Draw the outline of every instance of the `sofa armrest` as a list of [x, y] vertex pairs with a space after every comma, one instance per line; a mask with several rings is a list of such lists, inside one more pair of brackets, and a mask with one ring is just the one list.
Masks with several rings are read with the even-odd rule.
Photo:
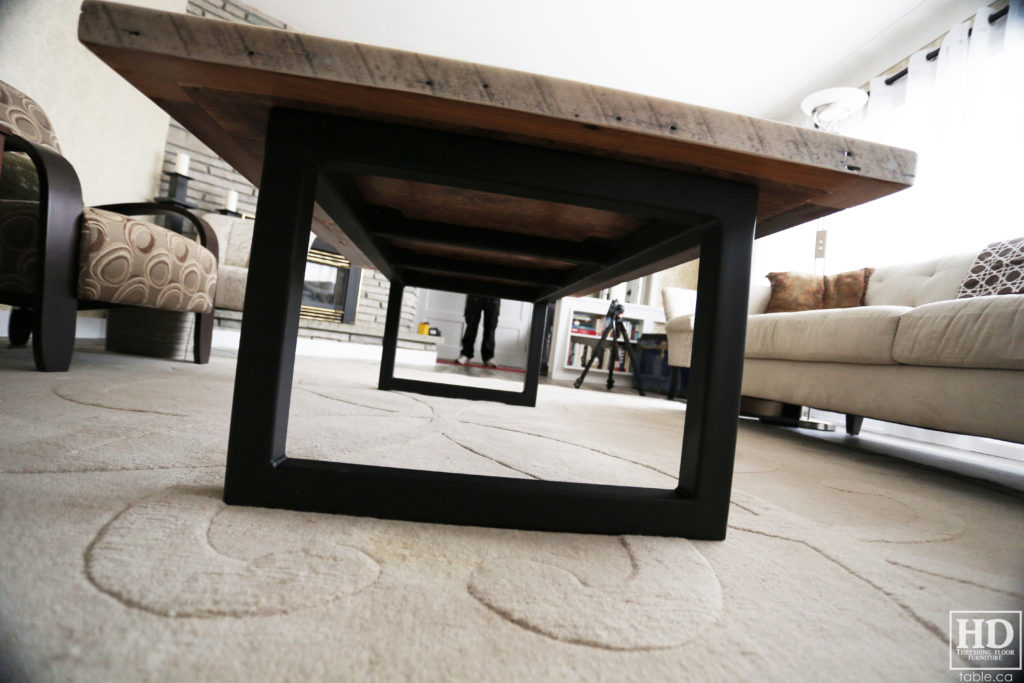
[[768, 305], [771, 294], [771, 290], [770, 285], [755, 282], [751, 284], [748, 302], [748, 315], [755, 315], [764, 313]]
[[[662, 292], [663, 305], [666, 319], [666, 330], [671, 331], [692, 331], [697, 297], [697, 290], [672, 287], [663, 287]], [[769, 285], [755, 282], [751, 285], [748, 302], [748, 315], [756, 315], [764, 312], [770, 299], [771, 290]]]
[[666, 322], [681, 316], [692, 316], [696, 309], [697, 290], [687, 289], [675, 287], [665, 287], [661, 290]]
[[665, 328], [668, 344], [668, 362], [670, 366], [688, 367], [693, 335], [693, 325], [696, 307], [697, 291], [692, 289], [687, 289], [675, 287], [663, 287], [662, 292], [663, 306], [665, 311], [666, 323]]

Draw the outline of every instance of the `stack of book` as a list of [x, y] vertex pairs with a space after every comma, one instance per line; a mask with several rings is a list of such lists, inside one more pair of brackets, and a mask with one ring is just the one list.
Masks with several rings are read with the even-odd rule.
[[586, 316], [573, 316], [571, 329], [572, 333], [589, 335], [593, 336], [597, 336], [599, 333], [595, 326], [595, 322], [594, 319]]

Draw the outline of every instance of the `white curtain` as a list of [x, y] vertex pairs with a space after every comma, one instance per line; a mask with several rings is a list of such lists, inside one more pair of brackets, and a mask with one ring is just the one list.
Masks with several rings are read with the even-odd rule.
[[[801, 243], [786, 246], [800, 253], [800, 265], [793, 256], [777, 266], [758, 258], [753, 275], [763, 275], [759, 270], [814, 269], [814, 232], [828, 229], [825, 272], [839, 272], [860, 267], [921, 260], [940, 255], [978, 250], [994, 240], [1024, 236], [1024, 0], [1012, 0], [1007, 18], [989, 24], [990, 8], [981, 9], [972, 20], [953, 27], [944, 39], [938, 58], [928, 62], [925, 50], [911, 56], [908, 75], [887, 86], [881, 77], [871, 81], [869, 105], [856, 116], [836, 125], [832, 132], [912, 149], [919, 154], [915, 185], [907, 190], [804, 226], [791, 236], [780, 235], [778, 239]], [[778, 253], [778, 248], [767, 247], [760, 252]]]

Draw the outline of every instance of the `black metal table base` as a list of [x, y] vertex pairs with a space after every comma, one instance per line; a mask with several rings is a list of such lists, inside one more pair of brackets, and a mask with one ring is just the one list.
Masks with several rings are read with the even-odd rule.
[[[740, 392], [750, 261], [757, 202], [756, 187], [578, 154], [463, 135], [276, 109], [269, 120], [260, 196], [254, 232], [232, 410], [224, 498], [227, 503], [433, 522], [593, 533], [669, 535], [703, 539], [724, 539], [728, 516]], [[700, 247], [699, 287], [687, 408], [678, 484], [673, 490], [542, 481], [378, 467], [287, 458], [285, 446], [303, 276], [314, 198], [392, 282], [390, 306], [399, 307], [403, 286], [438, 286], [445, 278], [394, 265], [398, 260], [366, 226], [372, 222], [349, 193], [346, 178], [353, 174], [380, 175], [641, 215], [655, 220], [649, 229], [623, 243], [602, 263], [581, 265], [560, 282], [545, 280], [502, 286], [460, 279], [462, 291], [544, 303], [628, 273], [667, 254]], [[530, 405], [535, 404], [543, 304], [534, 308], [528, 376], [522, 393], [457, 388], [458, 396]], [[380, 387], [449, 395], [449, 386], [393, 377], [398, 314], [388, 316]], [[524, 275], [506, 270], [500, 276], [508, 282]]]

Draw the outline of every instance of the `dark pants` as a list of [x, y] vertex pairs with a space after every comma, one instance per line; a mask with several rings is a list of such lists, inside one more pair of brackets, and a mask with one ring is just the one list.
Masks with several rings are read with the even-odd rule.
[[473, 359], [477, 330], [482, 312], [484, 320], [484, 327], [481, 345], [481, 357], [484, 362], [492, 359], [495, 353], [495, 330], [497, 325], [500, 307], [500, 299], [471, 295], [467, 295], [464, 314], [466, 325], [466, 329], [462, 339], [462, 355]]

